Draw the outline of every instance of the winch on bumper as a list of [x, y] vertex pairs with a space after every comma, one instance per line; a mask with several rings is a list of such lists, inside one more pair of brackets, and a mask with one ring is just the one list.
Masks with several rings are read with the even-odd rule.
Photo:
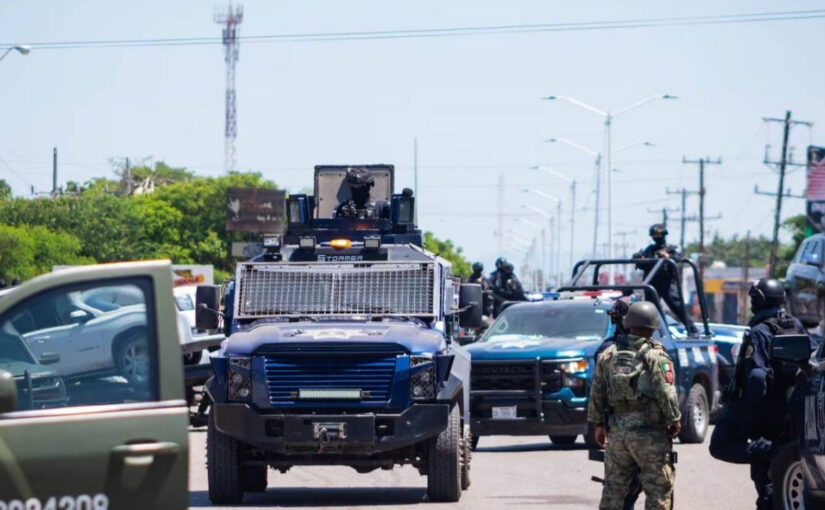
[[437, 435], [445, 428], [450, 410], [449, 403], [414, 404], [398, 414], [373, 413], [333, 414], [261, 414], [246, 404], [236, 403], [215, 404], [212, 411], [215, 415], [215, 423], [218, 430], [246, 444], [261, 448], [274, 453], [288, 454], [331, 452], [369, 454], [394, 450], [415, 444]]
[[470, 399], [471, 419], [471, 431], [475, 436], [488, 435], [544, 435], [573, 436], [586, 433], [587, 393], [589, 386], [589, 362], [581, 357], [568, 359], [496, 360], [473, 361], [471, 375], [472, 379]]

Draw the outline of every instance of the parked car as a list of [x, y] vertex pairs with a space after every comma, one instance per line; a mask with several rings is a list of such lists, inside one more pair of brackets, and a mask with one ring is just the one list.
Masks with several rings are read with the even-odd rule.
[[791, 313], [799, 319], [807, 326], [816, 326], [822, 321], [825, 304], [825, 267], [823, 267], [823, 250], [825, 250], [825, 234], [816, 234], [804, 240], [797, 251], [788, 270], [786, 280], [786, 290], [788, 297], [788, 305]]
[[195, 314], [196, 286], [180, 286], [173, 289], [177, 314], [177, 323], [184, 359], [185, 365], [197, 365], [201, 360], [204, 349], [216, 350], [226, 337], [221, 330], [206, 331], [200, 332], [196, 327]]

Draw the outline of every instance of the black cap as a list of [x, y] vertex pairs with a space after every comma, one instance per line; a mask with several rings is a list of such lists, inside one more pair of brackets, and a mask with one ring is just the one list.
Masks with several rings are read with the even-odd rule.
[[779, 280], [770, 278], [762, 278], [751, 285], [749, 291], [749, 295], [751, 299], [752, 310], [759, 310], [776, 306], [782, 306], [785, 302], [785, 290], [782, 284]]
[[666, 226], [660, 223], [652, 225], [649, 230], [650, 237], [667, 236], [669, 233]]
[[507, 259], [504, 257], [500, 257], [496, 259], [495, 264], [495, 268], [499, 269], [504, 265], [508, 263]]
[[368, 169], [363, 167], [351, 167], [347, 169], [346, 182], [352, 187], [357, 187], [374, 186], [374, 179]]

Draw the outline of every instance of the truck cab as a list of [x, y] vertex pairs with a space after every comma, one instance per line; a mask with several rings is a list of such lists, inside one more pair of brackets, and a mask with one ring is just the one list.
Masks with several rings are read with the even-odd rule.
[[[469, 403], [470, 357], [455, 340], [460, 326], [474, 327], [481, 322], [481, 290], [479, 285], [461, 285], [449, 262], [423, 249], [421, 232], [414, 223], [414, 196], [410, 190], [392, 194], [394, 169], [391, 165], [324, 165], [315, 167], [315, 195], [290, 195], [286, 201], [286, 232], [263, 235], [263, 254], [237, 266], [235, 277], [223, 296], [226, 342], [211, 358], [213, 375], [205, 387], [213, 402], [207, 434], [209, 496], [214, 503], [229, 504], [241, 502], [244, 492], [265, 491], [269, 467], [282, 472], [301, 465], [347, 465], [362, 473], [409, 463], [427, 476], [429, 500], [457, 501], [469, 484]], [[352, 168], [366, 169], [374, 182], [370, 189], [369, 213], [350, 218], [335, 218], [337, 208], [353, 196], [347, 180]], [[204, 286], [198, 290], [197, 327], [214, 330], [219, 296], [215, 287]]]
[[572, 445], [580, 434], [591, 445], [593, 440], [586, 418], [589, 393], [597, 357], [603, 342], [614, 335], [614, 327], [608, 316], [616, 299], [626, 296], [655, 303], [660, 315], [660, 328], [653, 337], [662, 343], [673, 361], [677, 374], [676, 384], [683, 421], [682, 442], [703, 442], [707, 431], [711, 412], [718, 396], [717, 348], [711, 336], [704, 316], [704, 334], [674, 337], [668, 327], [656, 290], [649, 284], [654, 272], [663, 269], [665, 262], [659, 262], [644, 281], [622, 284], [599, 283], [600, 268], [610, 265], [635, 264], [639, 261], [582, 261], [575, 266], [573, 279], [551, 297], [539, 302], [514, 304], [508, 307], [478, 341], [467, 347], [472, 356], [471, 430], [475, 442], [481, 435], [528, 435], [547, 434], [555, 444]]

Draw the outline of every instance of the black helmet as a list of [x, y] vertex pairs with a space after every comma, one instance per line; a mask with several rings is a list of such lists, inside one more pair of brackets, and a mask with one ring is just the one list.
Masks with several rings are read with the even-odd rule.
[[514, 269], [514, 265], [512, 263], [505, 261], [502, 265], [502, 270], [507, 273], [513, 273]]
[[474, 273], [480, 273], [483, 271], [484, 267], [482, 263], [480, 262], [476, 262], [472, 264], [472, 269]]
[[495, 263], [495, 267], [500, 270], [504, 265], [508, 264], [508, 260], [504, 257], [500, 257], [496, 259]]
[[352, 187], [369, 187], [374, 186], [374, 179], [368, 169], [363, 167], [351, 167], [347, 169], [346, 182]]
[[660, 237], [667, 236], [669, 233], [666, 226], [660, 223], [652, 225], [649, 230], [649, 237]]
[[759, 310], [775, 306], [782, 306], [785, 302], [785, 291], [783, 285], [779, 280], [770, 278], [763, 278], [751, 284], [749, 291], [749, 295], [751, 299], [751, 305], [753, 310]]
[[617, 299], [611, 309], [606, 313], [610, 316], [613, 323], [622, 326], [624, 317], [628, 314], [630, 303], [625, 299]]
[[659, 330], [659, 314], [657, 308], [653, 303], [644, 301], [634, 303], [630, 306], [624, 321], [624, 326], [626, 329], [637, 328], [648, 328], [654, 330]]

